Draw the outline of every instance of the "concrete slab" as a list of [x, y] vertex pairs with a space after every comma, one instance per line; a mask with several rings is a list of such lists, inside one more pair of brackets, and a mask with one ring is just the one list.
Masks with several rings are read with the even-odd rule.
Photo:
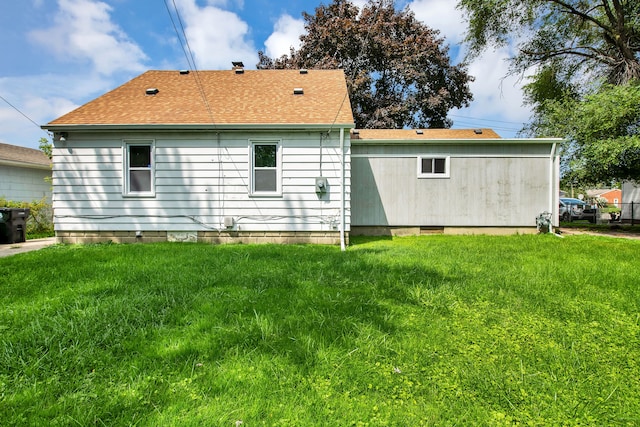
[[48, 246], [52, 245], [56, 243], [56, 237], [51, 237], [49, 238], [27, 240], [26, 242], [11, 244], [0, 244], [0, 257], [5, 257], [17, 254], [41, 249]]

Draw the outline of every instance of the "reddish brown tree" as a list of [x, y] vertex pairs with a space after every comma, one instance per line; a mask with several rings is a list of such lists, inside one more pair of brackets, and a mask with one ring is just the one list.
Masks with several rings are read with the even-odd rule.
[[452, 65], [447, 46], [436, 30], [431, 29], [418, 21], [410, 10], [397, 11], [392, 0], [371, 0], [361, 11], [348, 0], [334, 0], [329, 5], [317, 7], [314, 15], [304, 13], [306, 33], [301, 38], [302, 43], [299, 50], [291, 49], [290, 54], [276, 59], [270, 58], [260, 52], [259, 69], [286, 69], [291, 68], [328, 69], [343, 68], [345, 73], [357, 128], [445, 128], [451, 126], [451, 120], [446, 117], [449, 110], [466, 106], [472, 98], [469, 88], [470, 77], [464, 64]]

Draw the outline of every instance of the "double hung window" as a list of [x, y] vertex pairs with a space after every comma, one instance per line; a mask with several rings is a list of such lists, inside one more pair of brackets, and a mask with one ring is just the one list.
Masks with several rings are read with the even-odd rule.
[[274, 196], [281, 195], [281, 146], [279, 141], [253, 141], [251, 144], [250, 164], [251, 182], [251, 195], [257, 195]]
[[155, 196], [154, 174], [155, 170], [154, 157], [154, 141], [125, 141], [123, 149], [124, 166], [123, 164], [124, 177], [123, 194], [126, 196]]

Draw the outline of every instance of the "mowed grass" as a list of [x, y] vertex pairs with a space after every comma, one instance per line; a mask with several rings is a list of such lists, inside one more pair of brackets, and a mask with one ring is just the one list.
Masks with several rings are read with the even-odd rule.
[[166, 244], [127, 245], [57, 246], [0, 260], [0, 425], [84, 425], [277, 426], [553, 425], [640, 425], [640, 241], [584, 236], [559, 237], [542, 236], [431, 236], [385, 240], [357, 240], [344, 254], [336, 247], [314, 246]]

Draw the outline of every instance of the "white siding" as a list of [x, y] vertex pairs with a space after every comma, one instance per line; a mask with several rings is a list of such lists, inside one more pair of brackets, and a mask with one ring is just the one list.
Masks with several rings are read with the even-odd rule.
[[17, 201], [32, 201], [44, 198], [49, 202], [51, 199], [51, 183], [46, 181], [45, 178], [51, 178], [51, 170], [43, 169], [20, 167], [4, 165], [0, 165], [0, 196], [8, 200]]
[[[240, 231], [325, 231], [338, 230], [340, 218], [340, 149], [339, 132], [333, 131], [331, 138], [322, 140], [322, 156], [320, 156], [320, 132], [257, 133], [183, 134], [174, 133], [114, 134], [72, 134], [63, 147], [58, 141], [54, 150], [54, 169], [53, 173], [55, 220], [56, 231], [200, 231], [223, 228], [224, 217], [233, 217]], [[282, 197], [250, 197], [249, 192], [249, 140], [263, 140], [276, 138], [282, 141]], [[155, 197], [124, 197], [122, 192], [123, 178], [122, 144], [129, 139], [151, 139], [155, 141]], [[320, 198], [315, 192], [315, 178], [321, 175], [329, 180], [329, 191]], [[349, 142], [346, 136], [346, 194], [348, 207], [350, 189]], [[347, 229], [350, 217], [347, 209]]]
[[[554, 187], [549, 184], [551, 164], [550, 157], [551, 145], [511, 145], [497, 146], [448, 146], [352, 147], [353, 194], [352, 199], [352, 226], [401, 226], [506, 227], [535, 226], [537, 216], [544, 211], [550, 211], [550, 192]], [[435, 156], [447, 156], [450, 160], [450, 178], [418, 178], [417, 159], [418, 155]]]

